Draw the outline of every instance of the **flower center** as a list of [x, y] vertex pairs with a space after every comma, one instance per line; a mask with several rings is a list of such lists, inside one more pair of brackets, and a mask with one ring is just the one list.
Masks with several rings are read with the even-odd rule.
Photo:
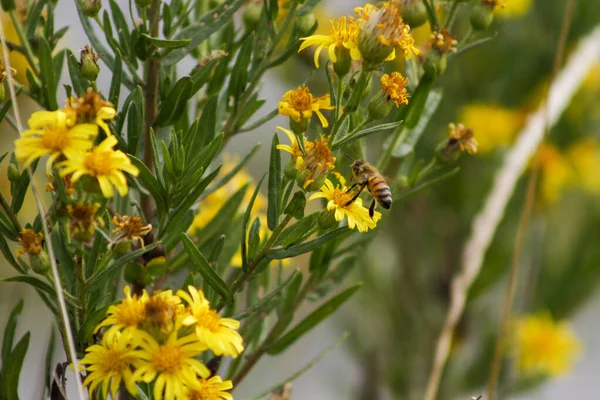
[[97, 176], [108, 175], [114, 170], [111, 164], [112, 158], [112, 151], [93, 151], [85, 158], [85, 167], [90, 170], [92, 175]]
[[220, 324], [220, 320], [221, 318], [219, 314], [213, 310], [209, 310], [200, 315], [202, 316], [196, 319], [198, 320], [197, 324], [202, 326], [209, 330], [209, 331], [214, 332], [218, 331]]
[[298, 111], [302, 112], [310, 109], [312, 101], [312, 96], [310, 93], [308, 88], [304, 87], [293, 91], [290, 97], [290, 101], [293, 108]]
[[307, 169], [313, 172], [325, 173], [334, 167], [335, 157], [333, 157], [326, 139], [320, 138], [311, 143], [312, 145], [307, 146], [307, 152], [305, 160], [306, 169]]
[[168, 328], [176, 312], [174, 305], [160, 296], [152, 296], [149, 300], [145, 307], [146, 321], [150, 326], [160, 328]]
[[116, 320], [120, 323], [127, 326], [136, 326], [144, 319], [145, 315], [145, 309], [144, 305], [135, 300], [126, 300], [118, 307], [118, 311], [115, 315]]
[[54, 152], [62, 152], [66, 148], [70, 146], [71, 142], [68, 132], [64, 129], [59, 129], [52, 127], [48, 127], [44, 129], [42, 141], [44, 147], [53, 151]]
[[345, 188], [342, 189], [336, 188], [333, 193], [332, 198], [337, 207], [344, 208], [345, 208], [350, 201], [351, 201], [354, 196], [354, 192], [353, 191], [349, 191]]
[[179, 368], [181, 367], [183, 359], [183, 355], [180, 348], [176, 346], [170, 344], [166, 344], [161, 346], [157, 352], [152, 356], [152, 364], [155, 369], [161, 372], [172, 373], [176, 373]]
[[123, 350], [109, 349], [104, 353], [102, 358], [99, 363], [100, 368], [105, 374], [109, 373], [122, 374], [124, 370], [129, 367], [130, 363], [128, 358], [122, 356], [123, 354]]

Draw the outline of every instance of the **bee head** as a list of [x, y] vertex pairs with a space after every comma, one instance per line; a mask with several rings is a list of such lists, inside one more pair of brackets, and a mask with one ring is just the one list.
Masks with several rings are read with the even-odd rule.
[[351, 167], [354, 174], [356, 174], [360, 173], [361, 170], [364, 163], [362, 160], [356, 160], [352, 163]]

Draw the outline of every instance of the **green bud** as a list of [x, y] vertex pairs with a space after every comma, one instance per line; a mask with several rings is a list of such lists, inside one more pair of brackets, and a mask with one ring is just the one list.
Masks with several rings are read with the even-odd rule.
[[435, 156], [436, 160], [439, 164], [446, 165], [452, 164], [456, 162], [461, 155], [461, 151], [459, 142], [455, 139], [451, 138], [442, 142], [437, 146]]
[[21, 175], [16, 165], [12, 163], [10, 163], [8, 167], [8, 169], [7, 174], [10, 181], [13, 182], [17, 181], [20, 177]]
[[336, 74], [339, 78], [342, 78], [348, 74], [351, 68], [351, 64], [352, 60], [351, 59], [350, 53], [346, 48], [336, 46], [335, 51], [336, 58], [337, 58], [335, 63], [333, 63], [333, 67]]
[[424, 71], [433, 77], [437, 77], [441, 75], [445, 72], [447, 65], [447, 54], [441, 54], [434, 50], [430, 50], [427, 54], [424, 59], [423, 64]]
[[100, 71], [100, 68], [98, 62], [102, 55], [96, 55], [92, 47], [87, 45], [81, 50], [79, 64], [80, 70], [83, 76], [88, 80], [92, 82], [96, 81]]
[[292, 215], [294, 218], [298, 220], [304, 217], [304, 211], [306, 204], [306, 197], [303, 191], [297, 191], [284, 210], [284, 214], [288, 215]]
[[318, 217], [318, 226], [320, 230], [326, 230], [334, 226], [337, 222], [335, 218], [335, 212], [334, 210], [330, 210], [328, 211], [321, 211]]
[[13, 0], [0, 0], [0, 4], [3, 10], [3, 11], [8, 12], [13, 11], [15, 8], [15, 1]]
[[393, 102], [387, 99], [387, 98], [381, 90], [369, 101], [368, 107], [368, 111], [369, 119], [373, 120], [377, 120], [385, 118], [389, 114], [393, 107]]
[[294, 180], [296, 179], [297, 171], [295, 167], [295, 162], [292, 157], [284, 168], [284, 174], [286, 178], [290, 180]]
[[312, 34], [316, 30], [318, 23], [316, 16], [312, 12], [299, 18], [296, 22], [297, 29], [301, 36], [308, 36]]
[[296, 177], [296, 181], [297, 183], [300, 187], [304, 187], [304, 182], [308, 179], [310, 175], [310, 171], [304, 170], [300, 171], [297, 171]]
[[308, 191], [318, 191], [324, 184], [326, 177], [324, 174], [323, 176], [321, 176], [312, 182], [311, 183], [308, 187]]
[[482, 31], [488, 28], [492, 24], [494, 15], [494, 5], [480, 1], [473, 7], [471, 13], [470, 18], [470, 22], [473, 29], [477, 31]]
[[243, 11], [242, 16], [243, 23], [245, 28], [248, 32], [256, 30], [260, 21], [263, 8], [262, 3], [252, 2], [245, 6]]
[[393, 49], [392, 45], [385, 45], [381, 44], [375, 32], [372, 32], [361, 29], [358, 36], [358, 48], [365, 62], [372, 67], [379, 65], [392, 53]]
[[115, 255], [122, 255], [126, 253], [131, 249], [132, 243], [131, 241], [120, 241], [122, 242], [118, 242], [115, 246], [113, 246], [112, 250]]
[[290, 125], [290, 129], [297, 135], [300, 135], [307, 131], [309, 126], [310, 121], [309, 119], [301, 118], [300, 121], [296, 121], [292, 118], [289, 118]]
[[33, 255], [31, 254], [29, 255], [30, 265], [33, 271], [39, 274], [43, 275], [49, 271], [51, 266], [47, 253], [43, 250], [37, 254]]
[[80, 8], [85, 16], [92, 18], [98, 15], [99, 11], [101, 10], [102, 6], [101, 0], [78, 0]]
[[427, 20], [427, 11], [426, 7], [422, 1], [418, 0], [410, 3], [406, 5], [402, 11], [402, 17], [405, 23], [407, 23], [411, 28], [415, 28], [420, 26], [424, 24]]

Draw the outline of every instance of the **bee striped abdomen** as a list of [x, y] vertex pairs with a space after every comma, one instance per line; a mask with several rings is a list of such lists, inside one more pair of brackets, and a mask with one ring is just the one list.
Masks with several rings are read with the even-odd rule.
[[388, 185], [384, 179], [380, 176], [373, 176], [369, 178], [368, 185], [369, 190], [376, 200], [379, 205], [385, 209], [390, 209], [392, 204], [392, 199], [391, 192]]

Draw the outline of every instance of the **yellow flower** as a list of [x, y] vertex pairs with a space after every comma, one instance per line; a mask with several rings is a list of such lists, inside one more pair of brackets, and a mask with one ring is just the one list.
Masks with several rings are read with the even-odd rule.
[[508, 18], [513, 18], [520, 17], [528, 13], [531, 8], [532, 4], [532, 0], [503, 0], [504, 7], [496, 8], [496, 14], [501, 17]]
[[88, 88], [87, 92], [84, 96], [77, 98], [71, 97], [67, 102], [65, 109], [69, 119], [74, 124], [82, 124], [80, 123], [94, 124], [103, 129], [106, 134], [110, 136], [111, 132], [106, 121], [114, 119], [116, 115], [116, 111], [114, 107], [110, 102], [103, 100], [100, 93], [96, 92], [91, 88]]
[[97, 178], [100, 188], [104, 197], [109, 198], [114, 195], [114, 186], [121, 196], [125, 196], [128, 191], [127, 182], [123, 171], [135, 176], [140, 172], [131, 162], [125, 153], [118, 150], [112, 150], [118, 141], [116, 137], [111, 135], [90, 152], [86, 153], [70, 153], [66, 154], [68, 160], [61, 163], [61, 176], [72, 174], [71, 178], [72, 182], [76, 182], [84, 175], [88, 175]]
[[404, 58], [410, 59], [413, 53], [418, 56], [419, 51], [414, 45], [414, 40], [410, 34], [410, 27], [404, 23], [401, 17], [401, 10], [398, 0], [391, 0], [383, 3], [380, 7], [367, 4], [363, 7], [358, 7], [354, 9], [359, 18], [358, 22], [360, 29], [358, 37], [358, 48], [363, 58], [367, 61], [373, 64], [378, 64], [384, 61], [390, 61], [396, 58], [396, 51], [397, 49], [403, 53]]
[[29, 121], [30, 130], [23, 132], [23, 136], [15, 141], [15, 157], [20, 162], [24, 162], [24, 168], [28, 167], [32, 162], [44, 156], [49, 155], [46, 165], [46, 174], [51, 177], [53, 164], [60, 156], [74, 156], [80, 152], [84, 152], [90, 149], [93, 145], [92, 139], [96, 136], [97, 130], [96, 125], [86, 124], [80, 124], [72, 127], [67, 124], [67, 114], [59, 110], [54, 112], [40, 111], [33, 113]]
[[132, 354], [133, 350], [131, 343], [132, 338], [129, 333], [114, 332], [103, 336], [101, 344], [92, 345], [86, 349], [86, 355], [80, 362], [88, 372], [83, 385], [89, 387], [89, 393], [92, 394], [97, 387], [102, 383], [102, 392], [103, 398], [107, 398], [109, 387], [113, 399], [117, 399], [117, 390], [123, 381], [129, 393], [136, 395], [137, 391], [132, 369], [136, 367], [140, 364], [139, 360]]
[[17, 250], [16, 255], [18, 257], [26, 253], [31, 255], [35, 255], [39, 254], [42, 250], [42, 245], [43, 233], [37, 233], [31, 229], [27, 228], [22, 230], [18, 238], [18, 241], [21, 247]]
[[178, 317], [182, 315], [183, 309], [181, 303], [181, 299], [173, 294], [172, 290], [167, 290], [152, 294], [144, 304], [144, 318], [141, 326], [151, 332], [155, 332], [155, 330], [159, 330], [164, 333], [168, 333], [176, 329], [179, 322]]
[[143, 237], [152, 231], [152, 225], [148, 224], [144, 225], [141, 217], [137, 215], [130, 216], [124, 215], [125, 216], [115, 215], [112, 220], [113, 224], [117, 227], [113, 231], [113, 233], [117, 233], [117, 237], [113, 241], [128, 240], [130, 241], [139, 240], [143, 248], [144, 244]]
[[239, 321], [229, 318], [223, 318], [215, 311], [210, 309], [210, 305], [203, 293], [192, 286], [188, 286], [189, 294], [184, 291], [178, 291], [178, 295], [188, 303], [189, 313], [183, 320], [184, 326], [194, 326], [196, 334], [200, 342], [213, 351], [215, 355], [231, 356], [235, 358], [244, 351], [243, 340], [241, 336], [237, 331], [240, 325]]
[[600, 194], [600, 180], [598, 176], [598, 171], [600, 171], [600, 147], [597, 142], [590, 138], [583, 138], [572, 145], [567, 152], [567, 156], [574, 169], [577, 176], [578, 183], [585, 189], [595, 194]]
[[232, 381], [228, 380], [223, 382], [221, 376], [216, 375], [208, 379], [199, 379], [201, 389], [186, 392], [188, 400], [233, 400], [233, 396], [229, 392], [233, 387]]
[[399, 72], [392, 72], [391, 75], [386, 74], [382, 75], [381, 80], [381, 89], [388, 99], [395, 102], [396, 107], [398, 107], [402, 104], [408, 104], [408, 99], [409, 95], [406, 88], [408, 84], [408, 78], [403, 77]]
[[96, 226], [103, 226], [104, 222], [101, 216], [97, 215], [100, 205], [95, 203], [86, 203], [79, 202], [67, 205], [66, 209], [70, 220], [69, 229], [71, 236], [79, 240], [87, 241], [92, 237], [96, 229]]
[[125, 298], [117, 305], [111, 305], [108, 309], [107, 314], [108, 316], [99, 324], [94, 328], [94, 333], [97, 333], [102, 327], [110, 327], [115, 330], [122, 330], [126, 328], [137, 328], [146, 317], [146, 304], [149, 298], [148, 294], [144, 291], [142, 295], [143, 296], [131, 295], [131, 289], [128, 285], [124, 287]]
[[452, 122], [449, 126], [450, 131], [449, 135], [451, 139], [457, 142], [459, 146], [461, 151], [467, 151], [467, 153], [472, 154], [477, 153], [478, 143], [474, 136], [474, 132], [472, 128], [467, 128], [462, 124], [455, 125]]
[[515, 343], [518, 354], [518, 367], [524, 373], [530, 375], [546, 375], [552, 377], [563, 375], [572, 369], [575, 359], [581, 350], [581, 343], [567, 322], [555, 322], [548, 314], [527, 316], [520, 318], [515, 324]]
[[304, 139], [304, 147], [306, 154], [302, 153], [295, 135], [288, 130], [278, 126], [277, 128], [285, 133], [291, 141], [291, 145], [277, 145], [277, 149], [285, 151], [291, 154], [295, 167], [298, 172], [297, 177], [298, 182], [306, 189], [314, 182], [320, 182], [330, 171], [334, 169], [336, 159], [333, 155], [326, 139], [322, 137], [313, 141]]
[[308, 88], [304, 85], [287, 92], [283, 95], [283, 99], [279, 102], [278, 109], [280, 114], [287, 116], [297, 122], [304, 120], [310, 120], [315, 112], [324, 128], [328, 128], [328, 122], [320, 110], [331, 110], [336, 108], [330, 104], [330, 94], [319, 97], [313, 97]]
[[341, 182], [341, 186], [334, 187], [332, 183], [329, 179], [325, 179], [325, 183], [321, 188], [321, 192], [317, 192], [310, 196], [309, 201], [319, 198], [324, 198], [328, 200], [327, 206], [327, 210], [334, 211], [335, 218], [338, 222], [347, 217], [348, 228], [353, 229], [356, 227], [359, 232], [365, 232], [376, 227], [376, 223], [381, 219], [381, 213], [375, 211], [372, 219], [369, 215], [369, 210], [362, 205], [362, 199], [358, 198], [354, 201], [350, 202], [355, 195], [354, 191], [349, 191], [345, 184], [344, 179], [340, 177]]
[[186, 393], [187, 389], [199, 391], [202, 387], [197, 377], [206, 378], [210, 375], [210, 371], [203, 363], [196, 359], [206, 348], [205, 344], [199, 343], [195, 333], [178, 338], [177, 329], [168, 336], [164, 343], [160, 343], [148, 333], [143, 331], [135, 331], [134, 343], [141, 348], [132, 353], [141, 361], [134, 374], [133, 379], [150, 383], [154, 381], [153, 400], [187, 400]]
[[459, 117], [463, 124], [470, 127], [478, 133], [478, 150], [482, 153], [487, 153], [498, 147], [505, 147], [511, 144], [515, 135], [522, 126], [524, 121], [524, 115], [520, 112], [507, 109], [492, 104], [474, 103], [463, 108]]
[[336, 51], [340, 52], [344, 51], [348, 52], [352, 60], [360, 60], [361, 56], [357, 46], [358, 32], [359, 32], [357, 22], [351, 17], [341, 17], [335, 22], [331, 19], [332, 29], [329, 35], [314, 35], [299, 39], [303, 41], [299, 49], [299, 52], [311, 46], [317, 46], [314, 55], [314, 62], [316, 67], [319, 68], [319, 58], [321, 51], [326, 47], [328, 51], [328, 55], [332, 62], [336, 63], [338, 59]]
[[550, 204], [554, 203], [559, 199], [562, 192], [573, 180], [573, 172], [565, 157], [559, 152], [557, 148], [549, 144], [543, 143], [540, 148], [538, 161], [540, 170], [539, 188], [540, 194], [540, 200], [545, 204]]

